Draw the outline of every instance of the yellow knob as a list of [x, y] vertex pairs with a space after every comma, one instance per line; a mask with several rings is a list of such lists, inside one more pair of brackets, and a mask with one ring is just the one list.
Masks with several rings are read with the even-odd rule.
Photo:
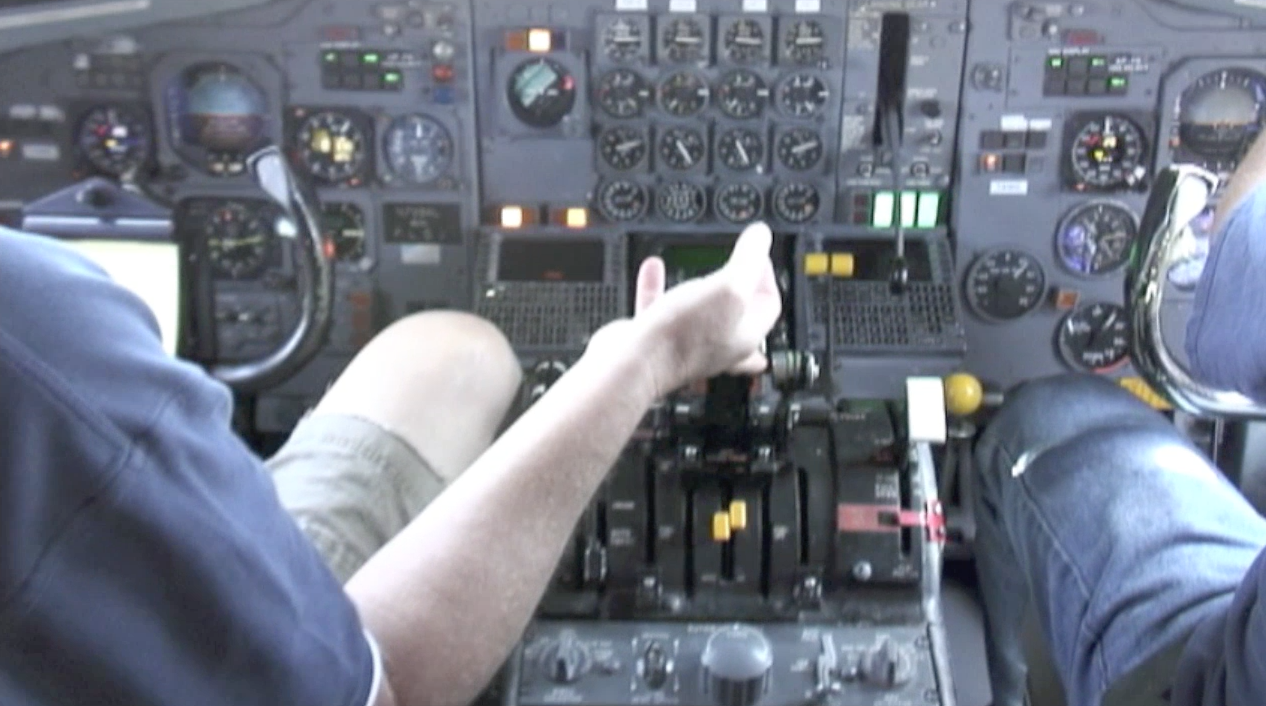
[[728, 542], [732, 536], [732, 530], [730, 522], [730, 514], [726, 511], [719, 511], [713, 514], [712, 523], [712, 538], [714, 542], [721, 543]]
[[981, 383], [975, 376], [965, 373], [955, 373], [945, 378], [945, 396], [947, 412], [955, 416], [970, 416], [979, 410], [983, 402], [983, 388]]
[[734, 531], [742, 531], [747, 529], [748, 521], [748, 507], [746, 501], [742, 500], [735, 500], [731, 502], [728, 513], [730, 528]]

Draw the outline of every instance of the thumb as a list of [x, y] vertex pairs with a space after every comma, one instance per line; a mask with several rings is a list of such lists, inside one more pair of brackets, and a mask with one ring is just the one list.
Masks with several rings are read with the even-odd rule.
[[769, 259], [772, 246], [773, 236], [769, 226], [763, 222], [754, 222], [747, 227], [738, 238], [725, 269], [745, 281], [756, 282], [760, 277]]
[[635, 314], [639, 314], [650, 306], [664, 294], [666, 279], [665, 263], [660, 257], [652, 257], [646, 259], [640, 266], [637, 279], [635, 305]]

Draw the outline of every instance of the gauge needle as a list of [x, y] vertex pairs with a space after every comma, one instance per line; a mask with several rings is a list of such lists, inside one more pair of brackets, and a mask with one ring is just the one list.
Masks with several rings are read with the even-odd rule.
[[622, 154], [638, 147], [642, 144], [640, 140], [628, 140], [616, 146], [616, 150]]
[[820, 143], [816, 140], [804, 143], [792, 149], [793, 154], [801, 154], [805, 152], [818, 147]]
[[698, 44], [702, 43], [703, 39], [701, 36], [697, 37], [693, 36], [679, 36], [675, 38], [674, 42], [678, 44]]
[[685, 160], [688, 166], [693, 164], [694, 160], [690, 153], [682, 141], [678, 140], [675, 143], [677, 151]]
[[819, 36], [800, 36], [794, 41], [798, 46], [819, 45], [823, 43], [824, 38]]
[[756, 46], [760, 46], [762, 43], [762, 38], [739, 36], [732, 39], [733, 43], [737, 45]]
[[750, 156], [741, 141], [735, 143], [736, 149], [742, 161], [743, 166], [750, 164]]

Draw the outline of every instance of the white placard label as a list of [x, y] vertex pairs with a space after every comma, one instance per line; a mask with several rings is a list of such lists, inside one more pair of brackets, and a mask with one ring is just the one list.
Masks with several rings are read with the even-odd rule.
[[436, 244], [407, 244], [401, 246], [400, 251], [402, 264], [411, 265], [440, 265], [442, 248]]
[[1030, 123], [1024, 115], [1004, 115], [1001, 119], [1001, 129], [1004, 131], [1026, 131]]
[[764, 13], [768, 12], [768, 0], [743, 0], [742, 8], [743, 12], [750, 13]]
[[1029, 121], [1029, 129], [1035, 131], [1050, 131], [1053, 127], [1053, 120], [1049, 118], [1036, 118]]
[[627, 11], [642, 12], [648, 10], [648, 0], [616, 0], [616, 11]]
[[908, 438], [911, 443], [925, 442], [940, 444], [945, 443], [947, 436], [947, 425], [944, 388], [942, 380], [937, 377], [912, 377], [906, 379], [908, 419]]
[[670, 0], [669, 11], [675, 13], [695, 13], [697, 10], [697, 5], [696, 0]]
[[995, 180], [990, 183], [990, 196], [1026, 196], [1028, 193], [1028, 180]]
[[803, 14], [815, 14], [821, 12], [821, 0], [796, 0], [795, 5], [795, 12]]

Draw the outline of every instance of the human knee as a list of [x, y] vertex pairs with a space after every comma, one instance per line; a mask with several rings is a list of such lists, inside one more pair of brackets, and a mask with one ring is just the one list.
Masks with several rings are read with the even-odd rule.
[[[403, 367], [464, 377], [469, 373], [477, 373], [477, 378], [501, 389], [518, 387], [522, 372], [516, 355], [510, 343], [494, 324], [475, 315], [456, 311], [430, 311], [413, 314], [398, 320], [379, 334], [370, 345], [387, 351]], [[394, 372], [398, 375], [410, 372], [397, 367]]]

